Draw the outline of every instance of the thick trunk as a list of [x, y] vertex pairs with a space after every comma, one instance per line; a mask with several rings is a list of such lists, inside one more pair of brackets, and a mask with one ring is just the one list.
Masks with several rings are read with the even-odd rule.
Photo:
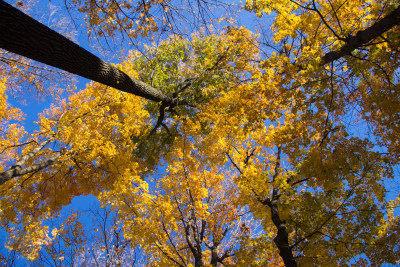
[[163, 101], [167, 106], [172, 103], [172, 99], [164, 94], [159, 90], [131, 77], [107, 63], [71, 41], [8, 4], [2, 0], [0, 0], [0, 47], [6, 50], [63, 70], [106, 85], [122, 91], [146, 98], [153, 101]]
[[274, 239], [274, 242], [277, 246], [279, 250], [279, 254], [283, 260], [286, 267], [294, 267], [298, 266], [293, 256], [292, 250], [290, 246], [289, 245], [288, 234], [286, 228], [285, 222], [280, 219], [278, 211], [277, 202], [278, 201], [274, 200], [269, 203], [269, 204], [271, 211], [271, 218], [275, 226], [277, 227], [278, 231], [277, 235]]
[[400, 24], [400, 6], [397, 8], [382, 19], [378, 21], [368, 28], [362, 31], [360, 31], [354, 36], [347, 38], [346, 43], [342, 46], [340, 50], [336, 51], [329, 52], [322, 57], [322, 65], [328, 64], [335, 60], [337, 60], [344, 56], [349, 55], [351, 52], [360, 47], [367, 44], [374, 39], [378, 37], [395, 26]]
[[[274, 239], [274, 243], [275, 243], [279, 250], [279, 254], [284, 262], [286, 267], [296, 267], [297, 264], [293, 256], [292, 249], [289, 245], [289, 240], [285, 221], [281, 220], [279, 215], [278, 204], [279, 195], [278, 190], [274, 188], [272, 191], [272, 198], [261, 201], [262, 203], [270, 208], [271, 214], [271, 219], [274, 224], [278, 230], [277, 235]], [[281, 147], [278, 147], [277, 159], [273, 179], [274, 182], [278, 176], [280, 171], [281, 159]]]
[[277, 235], [274, 239], [274, 243], [275, 243], [279, 250], [279, 254], [284, 262], [286, 267], [296, 267], [297, 264], [293, 255], [292, 250], [289, 244], [289, 240], [285, 222], [280, 219], [277, 202], [277, 198], [272, 200], [268, 199], [260, 202], [262, 203], [270, 208], [271, 212], [271, 218], [278, 231]]

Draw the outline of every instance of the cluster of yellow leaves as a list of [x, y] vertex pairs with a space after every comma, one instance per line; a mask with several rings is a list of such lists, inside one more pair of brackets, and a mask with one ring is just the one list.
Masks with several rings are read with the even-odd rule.
[[23, 127], [18, 124], [23, 120], [23, 113], [18, 109], [11, 106], [7, 103], [7, 98], [6, 90], [7, 86], [5, 77], [0, 79], [0, 152], [0, 172], [3, 172], [8, 164], [17, 158], [19, 155], [17, 147], [24, 136], [26, 134]]
[[9, 105], [7, 102], [8, 97], [6, 93], [6, 80], [8, 80], [4, 77], [0, 79], [0, 118], [3, 128], [5, 123], [14, 120], [19, 122], [22, 118], [22, 114], [20, 110]]
[[[374, 236], [365, 235], [365, 228], [371, 233], [378, 233], [379, 222], [370, 218], [383, 218], [383, 214], [378, 207], [385, 209], [391, 205], [384, 200], [385, 192], [382, 181], [393, 176], [387, 155], [376, 152], [371, 141], [358, 137], [350, 137], [347, 128], [342, 122], [350, 106], [347, 97], [338, 85], [333, 84], [330, 69], [315, 72], [316, 68], [303, 71], [284, 62], [291, 62], [287, 56], [276, 54], [260, 64], [259, 69], [252, 67], [252, 82], [231, 88], [220, 96], [201, 106], [201, 112], [193, 120], [190, 127], [194, 142], [201, 148], [195, 150], [201, 160], [220, 164], [219, 169], [229, 168], [239, 174], [236, 181], [242, 193], [241, 204], [247, 204], [258, 218], [262, 218], [266, 229], [274, 228], [269, 215], [259, 200], [271, 199], [273, 189], [280, 191], [279, 203], [281, 218], [286, 220], [292, 233], [292, 243], [306, 244], [294, 249], [301, 256], [298, 260], [305, 264], [322, 264], [326, 261], [346, 261], [357, 255], [365, 247], [374, 243]], [[282, 147], [284, 166], [277, 167], [276, 149]], [[333, 255], [332, 250], [337, 244], [326, 240], [331, 238], [346, 245], [338, 246]], [[352, 244], [355, 236], [359, 237], [359, 243]], [[398, 241], [391, 240], [392, 246]], [[305, 236], [309, 236], [306, 241], [302, 241]]]
[[[337, 48], [341, 43], [339, 38], [345, 38], [371, 25], [384, 14], [390, 13], [396, 6], [396, 1], [379, 0], [377, 1], [373, 0], [349, 1], [338, 0], [326, 2], [327, 1], [315, 1], [303, 0], [295, 1], [285, 0], [281, 1], [259, 0], [248, 0], [245, 7], [249, 10], [255, 12], [259, 17], [276, 11], [276, 15], [272, 29], [275, 33], [274, 39], [276, 43], [289, 36], [295, 38], [301, 33], [304, 38], [304, 44], [309, 47], [315, 49], [318, 47], [325, 48]], [[311, 39], [318, 43], [307, 43]]]
[[[196, 144], [190, 141], [185, 133], [194, 131], [189, 121], [182, 126], [180, 137], [176, 138], [173, 149], [166, 159], [167, 168], [165, 172], [157, 175], [158, 177], [146, 182], [138, 178], [130, 183], [135, 186], [124, 185], [102, 193], [100, 199], [104, 204], [110, 204], [116, 208], [123, 224], [125, 238], [130, 239], [149, 255], [150, 264], [156, 264], [162, 266], [168, 266], [173, 262], [185, 265], [192, 263], [194, 256], [190, 249], [190, 245], [197, 248], [204, 247], [200, 252], [202, 256], [201, 262], [206, 265], [211, 262], [212, 251], [204, 245], [212, 246], [216, 244], [216, 251], [220, 256], [240, 247], [242, 253], [234, 257], [230, 256], [223, 263], [228, 264], [238, 264], [247, 262], [250, 258], [244, 251], [250, 251], [251, 246], [247, 246], [248, 242], [240, 242], [243, 238], [249, 240], [250, 231], [254, 230], [251, 226], [257, 222], [250, 219], [245, 220], [241, 217], [245, 211], [237, 200], [239, 195], [233, 180], [234, 174], [219, 169], [219, 161], [209, 161], [201, 159], [201, 152], [196, 149]], [[265, 260], [267, 257], [265, 244], [257, 244], [251, 250], [253, 256]], [[239, 226], [245, 222], [251, 230], [246, 234]], [[258, 236], [253, 232], [254, 236], [250, 240]], [[221, 242], [220, 246], [215, 242]]]
[[[398, 5], [397, 1], [379, 0], [346, 1], [342, 0], [330, 1], [310, 1], [306, 0], [292, 1], [280, 1], [250, 0], [246, 2], [246, 9], [255, 12], [260, 16], [274, 12], [275, 18], [271, 28], [274, 32], [273, 41], [279, 45], [280, 53], [273, 54], [265, 63], [272, 64], [271, 58], [276, 58], [274, 64], [280, 64], [276, 70], [280, 73], [285, 73], [285, 79], [280, 86], [284, 88], [291, 81], [290, 89], [309, 84], [313, 78], [323, 80], [323, 76], [332, 76], [333, 83], [341, 89], [334, 94], [347, 94], [340, 97], [340, 104], [348, 106], [360, 105], [362, 110], [359, 115], [373, 126], [379, 144], [388, 148], [396, 162], [399, 154], [399, 147], [395, 136], [398, 131], [398, 123], [394, 123], [399, 110], [397, 93], [398, 89], [399, 47], [399, 34], [397, 28], [387, 31], [380, 37], [359, 49], [352, 52], [353, 56], [347, 57], [347, 61], [339, 60], [331, 66], [324, 66], [325, 71], [319, 66], [321, 59], [327, 52], [339, 50], [345, 43], [348, 37], [355, 36], [358, 32], [366, 29], [395, 9]], [[330, 85], [326, 86], [320, 89], [328, 89]], [[302, 93], [312, 93], [306, 91]]]
[[[192, 234], [185, 232], [185, 224], [194, 217], [211, 226], [217, 221], [216, 228], [225, 221], [215, 209], [223, 211], [228, 221], [233, 221], [240, 205], [248, 206], [256, 218], [261, 219], [268, 236], [263, 242], [271, 242], [276, 230], [267, 209], [259, 200], [272, 199], [273, 190], [280, 191], [279, 208], [281, 219], [286, 220], [292, 243], [299, 242], [302, 246], [294, 249], [300, 255], [305, 255], [298, 260], [305, 264], [322, 264], [326, 261], [347, 261], [359, 254], [363, 247], [373, 243], [375, 236], [365, 234], [360, 225], [371, 233], [379, 232], [379, 219], [369, 223], [370, 217], [383, 218], [383, 214], [376, 207], [387, 207], [384, 187], [380, 184], [382, 179], [391, 177], [390, 169], [385, 163], [385, 157], [374, 151], [369, 141], [349, 136], [344, 125], [340, 123], [346, 103], [338, 87], [329, 83], [329, 79], [316, 82], [302, 90], [288, 91], [281, 87], [291, 81], [278, 74], [287, 68], [281, 64], [284, 58], [273, 57], [259, 65], [243, 62], [244, 77], [252, 77], [252, 82], [226, 88], [226, 84], [203, 84], [203, 90], [219, 93], [208, 101], [198, 106], [200, 112], [191, 117], [177, 117], [180, 135], [174, 139], [173, 149], [166, 157], [167, 171], [150, 184], [157, 184], [156, 189], [137, 177], [135, 181], [136, 187], [129, 189], [118, 188], [103, 194], [102, 199], [110, 201], [122, 215], [126, 237], [136, 240], [162, 264], [168, 265], [172, 262], [185, 262], [194, 257], [188, 252], [182, 252], [181, 259], [178, 252], [186, 246], [185, 237]], [[278, 252], [273, 246], [263, 246], [264, 259]], [[247, 42], [248, 49], [244, 48], [250, 59], [256, 55], [252, 52], [255, 43]], [[309, 77], [292, 73], [299, 84], [308, 82]], [[335, 93], [335, 103], [325, 93], [332, 85]], [[346, 245], [338, 245], [320, 237], [333, 237]], [[215, 194], [219, 196], [215, 201], [218, 205], [210, 205]], [[282, 157], [275, 154], [278, 147], [282, 148]], [[229, 200], [228, 209], [217, 206], [226, 204], [225, 199]], [[316, 99], [310, 104], [308, 91]], [[250, 247], [252, 240], [248, 240], [242, 248]], [[210, 260], [209, 255], [205, 250], [204, 259]], [[351, 243], [357, 235], [359, 243]], [[329, 70], [321, 73], [328, 77]], [[301, 240], [308, 236], [306, 242]]]
[[24, 252], [25, 257], [32, 261], [35, 260], [41, 248], [49, 244], [51, 239], [48, 235], [48, 226], [43, 225], [32, 219], [34, 218], [27, 216], [24, 220], [24, 224], [26, 225], [24, 229], [7, 229], [10, 234], [9, 240], [13, 240], [17, 239], [19, 242], [8, 242], [6, 245], [7, 248], [12, 250]]
[[[158, 47], [151, 48], [151, 56], [157, 55], [154, 60], [147, 63], [156, 66], [151, 70], [153, 83], [163, 87], [165, 79], [172, 88], [162, 88], [167, 91], [175, 89], [170, 84], [183, 77], [189, 78], [204, 69], [211, 68], [215, 63], [215, 55], [224, 55], [223, 62], [207, 72], [198, 79], [204, 87], [200, 89], [209, 95], [210, 99], [215, 99], [198, 106], [200, 112], [187, 116], [177, 116], [173, 118], [175, 122], [167, 125], [177, 125], [180, 133], [173, 139], [173, 149], [167, 151], [164, 162], [159, 168], [166, 165], [166, 170], [157, 172], [149, 181], [144, 181], [138, 176], [129, 176], [117, 182], [115, 187], [102, 193], [100, 199], [105, 204], [109, 204], [117, 210], [121, 219], [126, 238], [138, 244], [151, 257], [150, 261], [163, 266], [168, 266], [173, 262], [186, 265], [192, 263], [194, 255], [188, 243], [196, 247], [206, 247], [200, 250], [202, 264], [211, 263], [212, 251], [204, 245], [212, 246], [222, 241], [215, 249], [220, 256], [233, 250], [240, 249], [241, 253], [234, 257], [230, 256], [223, 262], [227, 264], [244, 263], [249, 260], [249, 249], [255, 258], [272, 261], [266, 249], [266, 244], [255, 244], [256, 232], [251, 238], [239, 228], [243, 222], [240, 214], [245, 211], [238, 200], [239, 195], [234, 180], [235, 174], [228, 169], [224, 171], [224, 166], [227, 162], [224, 151], [226, 150], [225, 131], [233, 125], [238, 132], [243, 128], [240, 120], [233, 116], [230, 121], [224, 123], [224, 130], [219, 127], [226, 118], [212, 114], [215, 109], [225, 108], [214, 103], [223, 100], [230, 88], [235, 88], [238, 78], [245, 78], [253, 68], [247, 59], [255, 58], [257, 50], [251, 33], [243, 28], [237, 28], [220, 37], [195, 35], [190, 42], [178, 38], [170, 38], [167, 43], [163, 43]], [[236, 79], [226, 79], [222, 76], [237, 71]], [[126, 64], [139, 64], [141, 59], [136, 55], [132, 55], [134, 59]], [[223, 74], [212, 79], [208, 78], [214, 72]], [[248, 219], [249, 230], [255, 221]], [[185, 63], [175, 68], [181, 60]], [[246, 246], [250, 242], [254, 242], [253, 246]], [[164, 64], [166, 58], [169, 65]]]
[[71, 1], [74, 6], [78, 7], [78, 11], [85, 14], [85, 19], [88, 29], [89, 34], [99, 37], [111, 37], [116, 35], [116, 32], [126, 34], [130, 37], [137, 38], [138, 36], [147, 37], [150, 33], [158, 31], [159, 27], [167, 24], [168, 10], [169, 10], [168, 5], [171, 0], [152, 0], [140, 1], [136, 3], [132, 3], [132, 1], [114, 1], [110, 2], [100, 1], [90, 1], [75, 0]]
[[[74, 196], [91, 194], [96, 195], [105, 189], [113, 186], [114, 182], [122, 176], [145, 170], [147, 166], [138, 166], [134, 164], [133, 152], [136, 145], [130, 141], [130, 137], [142, 134], [148, 128], [149, 120], [148, 112], [143, 109], [144, 100], [137, 97], [111, 90], [97, 84], [90, 84], [87, 89], [71, 96], [68, 101], [61, 101], [59, 107], [53, 107], [42, 115], [39, 122], [40, 131], [35, 137], [41, 140], [45, 140], [53, 136], [56, 141], [54, 148], [46, 148], [36, 154], [34, 158], [27, 163], [27, 167], [42, 162], [56, 153], [62, 151], [61, 155], [56, 159], [59, 163], [49, 168], [44, 172], [31, 173], [14, 179], [4, 185], [0, 210], [0, 214], [3, 225], [13, 224], [18, 226], [10, 230], [14, 237], [21, 235], [29, 236], [43, 228], [39, 224], [29, 229], [28, 225], [34, 225], [33, 221], [42, 221], [55, 215], [63, 206], [68, 205]], [[21, 251], [30, 255], [37, 256], [38, 249], [24, 247]], [[21, 154], [28, 154], [37, 143], [30, 143], [22, 149]], [[19, 242], [20, 238], [16, 238], [13, 242]], [[24, 218], [32, 218], [29, 222]]]

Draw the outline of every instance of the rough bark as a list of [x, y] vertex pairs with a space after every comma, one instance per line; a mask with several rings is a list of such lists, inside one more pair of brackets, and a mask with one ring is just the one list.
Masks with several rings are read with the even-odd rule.
[[129, 76], [123, 72], [112, 66], [68, 39], [35, 20], [2, 0], [0, 0], [0, 47], [10, 52], [18, 54], [43, 63], [109, 86], [128, 93], [143, 97], [150, 100], [159, 102], [163, 101], [167, 106], [171, 105], [173, 101], [171, 97], [167, 96], [157, 89]]
[[374, 39], [378, 37], [395, 26], [400, 24], [400, 6], [380, 20], [374, 23], [373, 25], [362, 31], [359, 31], [355, 36], [351, 36], [345, 39], [346, 43], [337, 51], [333, 51], [329, 52], [322, 57], [322, 65], [327, 64], [339, 59], [344, 56], [349, 55], [351, 52], [360, 47], [367, 44]]

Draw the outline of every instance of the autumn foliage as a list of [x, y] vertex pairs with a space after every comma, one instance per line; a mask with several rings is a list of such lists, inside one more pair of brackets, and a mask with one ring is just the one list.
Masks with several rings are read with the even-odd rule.
[[[241, 11], [256, 15], [261, 27], [252, 30], [221, 18], [213, 27], [200, 29], [186, 36], [173, 31], [180, 18], [174, 1], [141, 1], [136, 4], [124, 1], [80, 1], [67, 1], [69, 6], [84, 14], [88, 33], [94, 38], [153, 36], [167, 27], [173, 33], [156, 44], [148, 42], [143, 51], [133, 50], [115, 66], [129, 76], [147, 84], [175, 100], [176, 105], [153, 101], [92, 82], [83, 89], [55, 99], [51, 107], [40, 114], [35, 132], [24, 131], [23, 112], [9, 103], [11, 86], [6, 82], [27, 71], [0, 67], [0, 218], [1, 228], [9, 234], [6, 247], [33, 261], [51, 257], [58, 266], [78, 264], [127, 266], [131, 264], [157, 266], [331, 266], [396, 264], [400, 259], [398, 168], [400, 156], [399, 40], [400, 8], [396, 1], [371, 1], [247, 0]], [[57, 225], [48, 223], [63, 217], [62, 208], [69, 205], [75, 197], [89, 195], [96, 197], [103, 210], [93, 215], [103, 220], [91, 228], [96, 230], [93, 243], [89, 242], [78, 214], [73, 213]], [[190, 14], [202, 14], [205, 2], [199, 1], [198, 9], [191, 9]], [[90, 246], [95, 252], [85, 254]]]

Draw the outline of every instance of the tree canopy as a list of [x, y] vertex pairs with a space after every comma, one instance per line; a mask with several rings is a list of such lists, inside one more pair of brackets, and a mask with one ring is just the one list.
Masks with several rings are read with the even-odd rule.
[[[146, 1], [137, 2], [117, 1], [65, 1], [66, 11], [84, 21], [88, 37], [101, 43], [131, 44], [117, 64], [110, 64], [1, 1], [0, 14], [16, 14], [0, 20], [0, 45], [2, 49], [0, 71], [0, 226], [8, 234], [6, 248], [39, 264], [55, 266], [73, 265], [120, 266], [331, 266], [396, 264], [400, 261], [399, 207], [400, 113], [399, 73], [400, 7], [396, 1], [247, 0], [242, 6], [216, 1]], [[34, 84], [38, 90], [54, 93], [52, 106], [39, 115], [35, 132], [26, 131], [23, 124], [24, 112], [8, 101], [15, 85], [24, 86]], [[48, 80], [58, 85], [59, 72], [9, 52], [13, 52], [94, 80], [78, 90], [66, 90], [63, 95], [37, 77], [41, 73], [48, 73]], [[76, 196], [95, 196], [101, 207], [92, 213], [96, 223], [81, 222], [77, 213], [64, 214], [64, 210]], [[257, 27], [238, 23], [240, 16], [253, 16]], [[19, 25], [21, 19], [26, 25], [13, 32], [11, 25]], [[234, 19], [229, 10], [241, 11]], [[24, 8], [27, 4], [18, 1], [15, 6]], [[5, 254], [0, 260], [11, 265]], [[45, 47], [55, 46], [53, 52]], [[47, 34], [31, 34], [36, 31]]]

